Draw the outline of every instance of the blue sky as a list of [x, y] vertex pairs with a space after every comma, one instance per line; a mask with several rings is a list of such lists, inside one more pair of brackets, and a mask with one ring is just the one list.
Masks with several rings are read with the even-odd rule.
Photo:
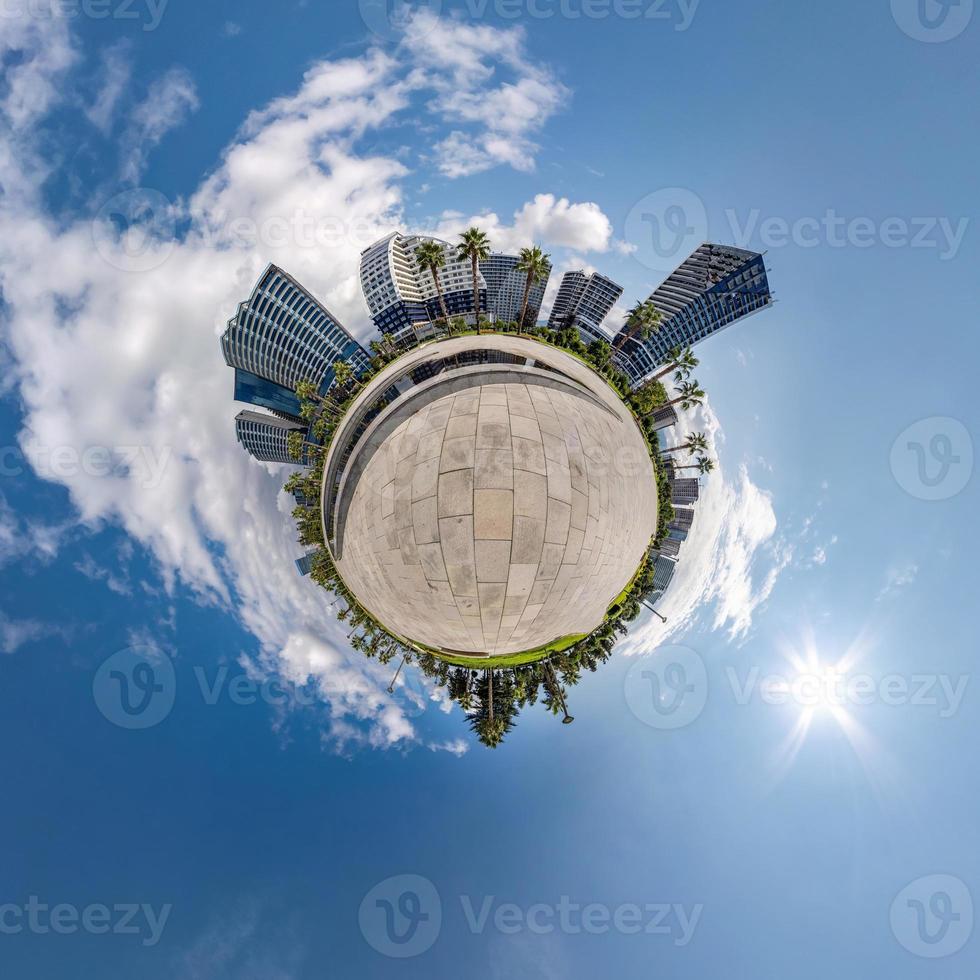
[[[389, 23], [355, 3], [127, 5], [111, 0], [61, 20], [12, 2], [0, 22], [0, 314], [3, 318], [0, 489], [0, 688], [3, 776], [0, 960], [6, 977], [274, 978], [427, 976], [524, 977], [974, 977], [980, 956], [969, 895], [980, 895], [976, 777], [975, 605], [977, 364], [976, 91], [980, 21], [971, 2], [812, 3], [450, 3]], [[664, 610], [669, 626], [643, 620], [610, 663], [571, 692], [574, 726], [528, 711], [499, 751], [474, 746], [462, 718], [410, 673], [392, 698], [386, 673], [352, 654], [321, 593], [298, 577], [282, 474], [249, 461], [234, 443], [231, 380], [216, 343], [223, 324], [268, 260], [286, 266], [364, 339], [371, 329], [355, 278], [359, 250], [395, 226], [452, 235], [476, 216], [501, 249], [539, 241], [559, 269], [595, 267], [625, 285], [624, 306], [643, 296], [704, 236], [765, 251], [778, 304], [699, 348], [710, 406], [687, 423], [712, 434], [718, 458]], [[105, 676], [133, 650], [148, 652], [168, 671], [158, 725], [134, 730], [105, 697]], [[154, 202], [157, 239], [120, 241], [105, 217]], [[679, 699], [673, 715], [653, 709], [650, 672]], [[51, 932], [32, 900], [62, 910], [64, 935]], [[568, 906], [596, 905], [591, 935]], [[397, 912], [391, 943], [377, 897]], [[693, 689], [677, 694], [675, 663]]]

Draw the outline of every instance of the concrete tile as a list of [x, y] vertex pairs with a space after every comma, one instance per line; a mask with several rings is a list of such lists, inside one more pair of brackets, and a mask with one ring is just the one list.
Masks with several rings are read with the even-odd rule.
[[548, 581], [535, 581], [527, 598], [527, 602], [533, 604], [543, 604], [549, 595], [553, 585], [553, 581], [549, 579]]
[[479, 582], [495, 583], [506, 583], [508, 578], [511, 554], [511, 542], [506, 540], [476, 540], [475, 547], [477, 578]]
[[585, 529], [588, 515], [588, 494], [573, 489], [571, 495], [571, 512], [570, 525], [574, 528]]
[[398, 531], [399, 550], [404, 564], [418, 564], [420, 560], [418, 554], [413, 529], [410, 527]]
[[514, 471], [514, 509], [515, 517], [529, 517], [544, 521], [547, 517], [547, 501], [548, 487], [547, 478], [543, 475], [525, 470], [519, 469]]
[[562, 434], [557, 435], [547, 432], [542, 425], [542, 441], [546, 458], [560, 462], [567, 467], [568, 454]]
[[464, 415], [474, 414], [479, 410], [480, 400], [480, 395], [479, 391], [455, 394], [450, 416], [452, 418]]
[[545, 538], [546, 542], [551, 543], [564, 544], [567, 539], [570, 522], [570, 505], [566, 503], [549, 498], [548, 507], [548, 515]]
[[444, 440], [442, 450], [440, 465], [440, 472], [444, 473], [455, 470], [470, 468], [474, 465], [474, 455], [476, 444], [476, 437], [462, 437]]
[[392, 516], [394, 513], [395, 487], [393, 480], [383, 486], [381, 492], [381, 515], [382, 519]]
[[478, 596], [475, 569], [474, 564], [466, 564], [460, 565], [447, 563], [446, 568], [451, 588], [455, 596], [469, 596], [474, 597]]
[[540, 559], [544, 542], [546, 525], [545, 521], [527, 517], [515, 517], [513, 523], [513, 539], [511, 557], [512, 562], [524, 564], [534, 564], [535, 568]]
[[529, 418], [518, 416], [512, 413], [510, 416], [510, 423], [512, 435], [516, 437], [528, 439], [535, 442], [540, 442], [541, 438], [540, 429], [534, 416]]
[[483, 489], [474, 491], [474, 533], [476, 538], [483, 539], [508, 540], [512, 537], [513, 514], [513, 491], [501, 490]]
[[514, 437], [511, 442], [514, 455], [514, 464], [516, 468], [545, 475], [547, 471], [545, 454], [541, 443], [522, 438]]
[[571, 487], [569, 471], [566, 462], [559, 460], [547, 458], [548, 496], [561, 501], [570, 505], [571, 501]]
[[476, 449], [500, 449], [505, 450], [511, 448], [511, 438], [509, 422], [498, 423], [494, 422], [483, 422], [481, 413], [476, 436]]
[[570, 528], [567, 540], [564, 561], [571, 563], [575, 563], [579, 562], [585, 531], [580, 529]]
[[431, 582], [444, 582], [449, 581], [442, 555], [441, 545], [436, 543], [417, 544], [417, 553], [425, 576]]
[[439, 468], [440, 462], [439, 457], [434, 457], [417, 464], [412, 479], [412, 499], [416, 500], [436, 495], [439, 479]]
[[468, 514], [472, 514], [474, 509], [473, 492], [473, 472], [470, 468], [441, 474], [438, 483], [438, 510], [440, 518]]
[[440, 430], [427, 432], [420, 437], [418, 449], [416, 455], [416, 462], [420, 463], [433, 458], [438, 458], [441, 453], [444, 429], [438, 429]]
[[538, 572], [538, 580], [552, 581], [557, 574], [561, 564], [564, 553], [564, 541], [560, 544], [546, 542], [543, 547]]
[[447, 566], [474, 564], [475, 558], [472, 514], [464, 517], [443, 518], [439, 519], [439, 528], [444, 560]]
[[480, 398], [481, 410], [486, 406], [507, 406], [507, 394], [505, 385], [501, 384], [490, 384], [480, 389]]
[[474, 485], [476, 489], [513, 489], [514, 483], [514, 458], [511, 449], [500, 450], [496, 449], [492, 450], [477, 449], [475, 453], [474, 470]]
[[477, 424], [477, 416], [475, 412], [472, 414], [457, 416], [450, 418], [445, 431], [445, 440], [454, 439], [469, 436], [475, 436]]
[[524, 595], [507, 595], [505, 599], [503, 615], [504, 619], [513, 618], [515, 628], [528, 600]]
[[419, 544], [437, 542], [439, 538], [438, 513], [437, 497], [433, 496], [412, 503], [412, 516], [415, 541]]
[[507, 596], [528, 596], [533, 586], [538, 564], [512, 564], [506, 590]]

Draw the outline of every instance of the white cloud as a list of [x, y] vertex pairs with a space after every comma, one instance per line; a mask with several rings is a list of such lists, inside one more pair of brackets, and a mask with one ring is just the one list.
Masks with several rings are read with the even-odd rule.
[[89, 120], [103, 133], [109, 133], [117, 106], [131, 80], [131, 66], [129, 56], [129, 43], [120, 42], [107, 49], [103, 54], [98, 80], [98, 93], [93, 103], [84, 110]]
[[434, 146], [438, 168], [449, 178], [471, 175], [504, 163], [520, 171], [533, 171], [538, 147], [532, 138], [568, 98], [568, 90], [525, 52], [525, 32], [519, 28], [502, 30], [486, 25], [475, 25], [451, 18], [441, 19], [424, 9], [409, 21], [401, 51], [416, 66], [410, 78], [411, 85], [435, 90], [430, 107], [449, 123], [470, 127], [457, 129]]
[[189, 113], [197, 109], [199, 104], [195, 82], [185, 69], [174, 67], [152, 83], [145, 100], [136, 106], [131, 113], [126, 135], [123, 141], [122, 176], [124, 180], [137, 181], [144, 170], [149, 153], [158, 145], [166, 134], [183, 123]]
[[[545, 250], [557, 248], [572, 249], [583, 252], [604, 252], [608, 250], [612, 232], [612, 224], [598, 204], [591, 202], [574, 202], [546, 193], [540, 193], [514, 212], [511, 223], [507, 224], [494, 212], [471, 215], [446, 211], [441, 216], [433, 234], [451, 238], [470, 225], [476, 224], [487, 232], [494, 250], [514, 252], [533, 243], [542, 246]], [[582, 268], [588, 264], [581, 260], [573, 260], [578, 264], [568, 264], [568, 268]]]
[[904, 589], [913, 584], [917, 577], [919, 569], [918, 564], [911, 560], [905, 560], [893, 564], [886, 570], [885, 583], [876, 596], [876, 603], [891, 598]]
[[793, 548], [777, 534], [778, 525], [771, 495], [754, 484], [745, 465], [739, 465], [736, 478], [729, 478], [719, 456], [723, 438], [718, 420], [708, 405], [684, 416], [667, 442], [675, 445], [689, 431], [704, 431], [711, 441], [718, 464], [714, 472], [703, 479], [700, 500], [694, 507], [694, 524], [687, 540], [682, 546], [674, 578], [658, 609], [669, 619], [666, 627], [654, 618], [633, 632], [623, 646], [626, 653], [647, 652], [670, 637], [687, 631], [703, 616], [713, 630], [725, 630], [733, 641], [744, 637], [751, 627], [755, 613], [769, 598], [781, 573], [793, 559]]
[[[387, 695], [388, 669], [351, 652], [325, 592], [295, 573], [296, 544], [289, 499], [279, 493], [286, 472], [248, 459], [234, 439], [231, 371], [223, 363], [216, 338], [269, 260], [286, 267], [362, 337], [370, 329], [356, 277], [360, 250], [404, 221], [401, 181], [408, 171], [397, 155], [364, 155], [357, 146], [361, 135], [392, 121], [416, 93], [435, 92], [429, 108], [434, 118], [518, 140], [550, 114], [549, 77], [525, 60], [521, 33], [437, 22], [424, 53], [410, 21], [406, 50], [419, 54], [409, 63], [374, 49], [359, 57], [314, 64], [296, 91], [250, 114], [210, 174], [187, 199], [172, 204], [172, 216], [192, 223], [183, 239], [149, 244], [145, 271], [134, 271], [124, 242], [100, 235], [96, 250], [89, 221], [50, 221], [36, 192], [44, 178], [30, 126], [55, 105], [75, 56], [62, 19], [23, 27], [3, 22], [3, 51], [16, 46], [23, 54], [0, 103], [0, 179], [7, 192], [0, 204], [0, 283], [11, 366], [25, 412], [20, 443], [46, 447], [132, 446], [166, 464], [154, 481], [138, 468], [106, 477], [83, 471], [46, 475], [66, 485], [82, 524], [90, 529], [117, 523], [158, 561], [168, 591], [185, 585], [206, 601], [230, 606], [260, 642], [262, 667], [315, 683], [324, 701], [330, 744], [390, 746], [420, 742], [399, 695]], [[125, 175], [136, 178], [154, 146], [198, 104], [194, 81], [180, 68], [164, 73], [130, 115], [122, 141]], [[541, 195], [514, 216], [521, 235], [600, 249], [609, 241], [608, 221], [597, 207]], [[10, 523], [0, 526], [0, 551], [58, 548], [57, 528], [35, 534]], [[327, 242], [299, 234], [299, 219], [339, 223], [341, 231]], [[496, 127], [476, 98], [485, 88], [489, 105], [510, 107], [512, 120]], [[111, 125], [109, 101], [90, 110], [96, 126]], [[78, 571], [109, 583], [103, 569], [83, 560]], [[430, 747], [459, 753], [460, 741], [431, 743]], [[516, 77], [499, 85], [494, 75], [499, 66]], [[249, 237], [238, 227], [244, 218], [260, 234]]]

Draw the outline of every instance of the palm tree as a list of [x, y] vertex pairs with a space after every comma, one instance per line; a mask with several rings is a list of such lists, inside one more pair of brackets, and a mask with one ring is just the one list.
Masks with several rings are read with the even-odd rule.
[[645, 340], [659, 330], [662, 317], [660, 312], [651, 299], [637, 303], [629, 313], [624, 330], [620, 334], [614, 345], [614, 350], [619, 351], [627, 340], [636, 337]]
[[686, 443], [666, 449], [661, 451], [661, 455], [668, 455], [672, 453], [684, 450], [688, 450], [690, 454], [701, 452], [707, 452], [709, 448], [707, 438], [704, 434], [695, 432], [689, 435]]
[[672, 406], [679, 403], [683, 409], [688, 410], [693, 407], [701, 405], [706, 395], [705, 391], [700, 387], [699, 383], [696, 381], [682, 383], [677, 390], [679, 396], [657, 407], [656, 410]]
[[415, 249], [415, 255], [420, 267], [428, 270], [432, 277], [437, 293], [443, 318], [448, 325], [449, 316], [442, 289], [439, 270], [445, 267], [446, 261], [444, 247], [439, 243], [433, 240], [425, 240]]
[[479, 273], [479, 262], [488, 259], [490, 254], [490, 244], [487, 235], [481, 230], [475, 226], [466, 230], [461, 236], [461, 242], [457, 247], [457, 260], [462, 261], [469, 260], [471, 265], [473, 288], [473, 301], [475, 320], [478, 335], [480, 331]]
[[701, 475], [705, 475], [713, 471], [715, 467], [715, 463], [709, 458], [702, 456], [695, 463], [682, 466], [675, 466], [675, 470], [698, 469]]
[[355, 375], [354, 371], [348, 362], [344, 361], [336, 361], [333, 366], [336, 381], [339, 387], [345, 387], [352, 382], [360, 389], [361, 383]]
[[691, 373], [700, 363], [690, 347], [682, 351], [681, 347], [675, 347], [668, 354], [668, 358], [665, 362], [665, 367], [645, 382], [644, 387], [658, 380], [674, 370], [685, 379], [689, 377]]
[[525, 324], [530, 293], [532, 285], [542, 280], [550, 268], [549, 255], [545, 254], [537, 245], [521, 249], [516, 269], [526, 274], [526, 279], [520, 316], [517, 326], [517, 334], [523, 333]]

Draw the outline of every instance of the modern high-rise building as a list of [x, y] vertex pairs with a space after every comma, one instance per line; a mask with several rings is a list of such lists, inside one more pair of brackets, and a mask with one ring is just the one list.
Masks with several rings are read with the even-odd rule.
[[[438, 294], [432, 275], [428, 270], [420, 267], [415, 252], [419, 245], [426, 241], [435, 241], [445, 248], [446, 264], [438, 273], [447, 311], [450, 316], [473, 314], [473, 294], [472, 269], [469, 261], [457, 261], [455, 248], [441, 240], [419, 235], [407, 236], [394, 232], [369, 247], [361, 253], [360, 276], [363, 294], [372, 318], [379, 332], [393, 334], [399, 342], [434, 335], [435, 329], [431, 322], [442, 317]], [[482, 273], [478, 273], [481, 310], [487, 310], [487, 284]]]
[[570, 325], [577, 327], [583, 343], [590, 343], [597, 339], [610, 341], [611, 337], [601, 325], [623, 293], [623, 287], [599, 273], [588, 274], [581, 270], [564, 273], [548, 322], [549, 329], [558, 330]]
[[303, 577], [307, 576], [311, 573], [314, 553], [311, 552], [295, 560], [295, 564], [298, 572]]
[[688, 506], [694, 503], [699, 499], [700, 489], [700, 483], [698, 479], [694, 478], [682, 478], [671, 481], [672, 501], [673, 506]]
[[289, 455], [287, 445], [289, 434], [294, 431], [301, 431], [306, 427], [290, 420], [246, 410], [237, 415], [235, 421], [238, 441], [249, 454], [259, 461], [284, 463], [295, 462]]
[[[632, 338], [625, 340], [616, 360], [632, 381], [637, 382], [648, 376], [665, 361], [670, 349], [691, 347], [721, 329], [750, 314], [771, 304], [772, 300], [763, 256], [758, 253], [727, 246], [706, 243], [702, 245], [671, 274], [649, 297], [662, 314], [660, 328], [645, 341]], [[626, 332], [625, 325], [616, 337], [619, 341]]]
[[665, 406], [655, 410], [652, 416], [653, 427], [656, 432], [672, 426], [678, 422], [678, 416], [674, 406]]
[[657, 556], [654, 566], [654, 579], [653, 583], [654, 589], [662, 594], [666, 591], [671, 582], [676, 570], [676, 562], [671, 560], [665, 556]]
[[370, 355], [325, 307], [293, 278], [275, 265], [270, 265], [259, 279], [249, 299], [241, 304], [221, 338], [225, 362], [236, 370], [235, 399], [296, 418], [300, 407], [293, 391], [299, 381], [310, 380], [324, 393], [334, 381], [333, 365], [340, 360], [347, 361], [358, 374], [370, 365]]
[[681, 508], [679, 507], [674, 509], [674, 516], [668, 527], [673, 530], [684, 531], [689, 531], [693, 525], [694, 511], [692, 508]]
[[[495, 319], [510, 322], [517, 322], [521, 312], [527, 275], [518, 269], [519, 256], [493, 252], [488, 259], [480, 263], [480, 271], [486, 283], [487, 293], [487, 308]], [[529, 294], [526, 322], [530, 326], [537, 323], [551, 271], [550, 266], [540, 281], [532, 284]]]
[[664, 556], [676, 558], [679, 554], [681, 541], [669, 537], [662, 540], [659, 550], [660, 554]]

